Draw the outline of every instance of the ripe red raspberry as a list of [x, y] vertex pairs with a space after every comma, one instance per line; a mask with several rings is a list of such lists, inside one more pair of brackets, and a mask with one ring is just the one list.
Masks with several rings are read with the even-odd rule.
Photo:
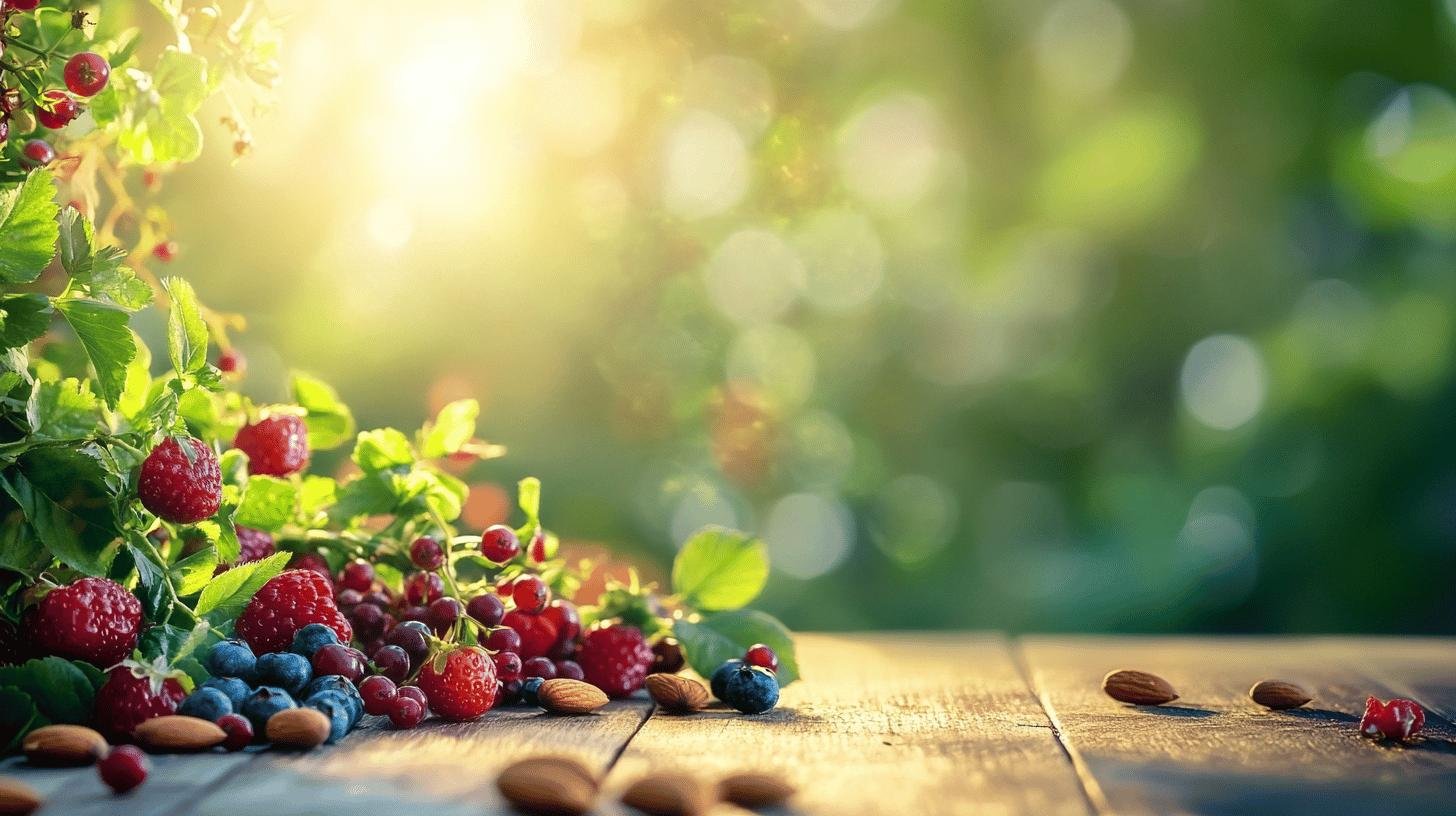
[[156, 717], [173, 714], [185, 696], [185, 691], [175, 679], [160, 677], [135, 664], [128, 663], [113, 668], [96, 694], [93, 719], [99, 731], [114, 743], [131, 741], [134, 729], [142, 723]]
[[317, 573], [326, 580], [331, 581], [332, 575], [327, 561], [321, 556], [314, 553], [306, 553], [295, 556], [289, 565], [289, 569], [303, 569]]
[[618, 624], [594, 629], [586, 634], [576, 656], [576, 662], [580, 664], [587, 682], [597, 687], [613, 698], [627, 696], [641, 687], [653, 662], [654, 654], [640, 631], [634, 627]]
[[236, 531], [240, 546], [240, 554], [238, 559], [231, 564], [219, 564], [215, 572], [219, 574], [234, 566], [261, 560], [275, 553], [276, 549], [275, 539], [272, 535], [266, 532], [242, 526], [237, 526]]
[[249, 455], [249, 473], [279, 476], [285, 476], [299, 471], [308, 463], [309, 453], [306, 427], [301, 417], [293, 414], [278, 414], [268, 416], [239, 430], [234, 440], [234, 447]]
[[502, 623], [519, 633], [521, 644], [517, 651], [523, 659], [546, 656], [557, 642], [559, 631], [555, 623], [544, 615], [536, 614], [529, 614], [519, 611], [511, 611], [505, 615]]
[[39, 602], [30, 632], [35, 644], [46, 654], [88, 662], [101, 668], [108, 668], [126, 659], [136, 646], [142, 621], [142, 609], [138, 599], [116, 582], [103, 578], [87, 577], [47, 593]]
[[474, 720], [493, 707], [497, 694], [498, 684], [494, 665], [484, 650], [477, 647], [459, 647], [443, 656], [437, 656], [425, 662], [417, 682], [429, 701], [430, 710], [444, 719], [456, 721]]
[[194, 523], [215, 515], [221, 501], [221, 477], [218, 461], [211, 448], [195, 438], [184, 438], [193, 453], [190, 461], [176, 438], [169, 437], [151, 451], [142, 464], [138, 482], [138, 495], [145, 508], [166, 521], [182, 524]]
[[235, 631], [258, 654], [288, 651], [297, 630], [310, 623], [322, 623], [335, 631], [341, 643], [348, 643], [352, 637], [352, 628], [335, 604], [331, 585], [326, 579], [314, 572], [300, 569], [286, 571], [271, 579], [254, 595], [237, 620]]

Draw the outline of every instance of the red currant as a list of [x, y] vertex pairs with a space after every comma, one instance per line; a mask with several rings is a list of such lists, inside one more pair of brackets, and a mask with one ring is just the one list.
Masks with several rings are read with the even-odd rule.
[[512, 591], [512, 596], [518, 610], [532, 614], [539, 613], [545, 609], [550, 596], [550, 590], [539, 576], [533, 575], [524, 575], [515, 582]]
[[491, 631], [487, 637], [484, 644], [485, 648], [491, 651], [498, 651], [517, 652], [521, 646], [520, 634], [510, 627], [499, 627]]
[[158, 260], [164, 263], [170, 263], [175, 259], [180, 249], [176, 242], [170, 241], [165, 241], [157, 244], [153, 247], [152, 252], [153, 256]]
[[66, 63], [63, 74], [66, 85], [71, 92], [81, 97], [92, 97], [105, 88], [109, 79], [110, 67], [106, 60], [99, 55], [91, 52], [83, 52], [75, 55]]
[[444, 564], [445, 556], [440, 543], [434, 539], [426, 536], [418, 538], [410, 545], [410, 557], [412, 562], [417, 568], [427, 571], [434, 571], [440, 569]]
[[760, 643], [751, 646], [747, 651], [744, 658], [744, 662], [752, 666], [758, 666], [773, 672], [777, 672], [779, 665], [776, 653], [767, 645]]
[[396, 696], [390, 705], [388, 712], [389, 719], [396, 728], [403, 729], [411, 729], [419, 725], [425, 718], [425, 704], [411, 696], [400, 695]]
[[150, 763], [147, 757], [139, 748], [129, 745], [122, 745], [113, 749], [96, 764], [102, 781], [119, 795], [128, 792], [145, 782], [150, 769]]
[[408, 603], [412, 605], [427, 605], [443, 595], [443, 580], [438, 574], [431, 572], [417, 572], [410, 575], [405, 582], [405, 592]]
[[368, 603], [361, 603], [348, 610], [347, 615], [352, 626], [355, 637], [362, 642], [367, 642], [383, 635], [386, 629], [386, 616], [379, 606]]
[[409, 686], [400, 686], [397, 690], [397, 697], [406, 697], [416, 700], [423, 707], [428, 707], [428, 699], [423, 690], [416, 686], [411, 685]]
[[557, 660], [554, 664], [557, 677], [579, 680], [584, 680], [584, 672], [581, 666], [573, 660]]
[[574, 604], [563, 599], [556, 599], [551, 601], [549, 605], [541, 614], [557, 626], [558, 638], [558, 643], [563, 644], [575, 640], [580, 632], [581, 624], [580, 614]]
[[429, 653], [429, 629], [427, 625], [418, 621], [406, 620], [400, 623], [387, 635], [385, 640], [386, 644], [400, 647], [408, 657], [412, 668], [419, 665]]
[[80, 109], [74, 99], [62, 91], [58, 90], [45, 91], [42, 97], [42, 102], [36, 105], [35, 114], [41, 125], [52, 130], [63, 129], [80, 114]]
[[523, 665], [520, 657], [517, 653], [510, 651], [501, 651], [492, 654], [491, 658], [495, 665], [497, 678], [502, 682], [508, 682], [521, 679]]
[[373, 605], [383, 610], [389, 609], [393, 604], [391, 597], [386, 591], [375, 589], [364, 594], [360, 603]]
[[408, 652], [400, 646], [390, 644], [381, 646], [372, 652], [372, 661], [381, 676], [385, 677], [397, 684], [403, 682], [408, 675], [411, 668], [411, 660]]
[[428, 606], [426, 614], [426, 622], [437, 635], [442, 636], [454, 626], [461, 613], [461, 607], [459, 601], [451, 597], [443, 597], [433, 602]]
[[215, 723], [227, 734], [226, 738], [222, 744], [225, 750], [232, 752], [241, 750], [253, 742], [254, 734], [251, 722], [240, 714], [230, 713], [219, 718]]
[[493, 627], [499, 625], [505, 614], [505, 606], [497, 595], [488, 592], [473, 598], [467, 603], [466, 610], [468, 615], [482, 625], [488, 627]]
[[45, 140], [35, 139], [25, 143], [22, 148], [22, 155], [24, 162], [33, 167], [44, 167], [55, 161], [56, 155], [54, 148]]
[[358, 690], [366, 712], [372, 715], [387, 715], [397, 695], [396, 683], [387, 677], [380, 675], [375, 675], [364, 678], [359, 685]]
[[512, 529], [503, 525], [495, 525], [488, 528], [483, 532], [480, 547], [482, 553], [487, 560], [499, 564], [503, 564], [515, 558], [520, 552], [521, 547], [518, 537]]
[[361, 593], [368, 592], [372, 585], [374, 578], [374, 569], [372, 564], [361, 559], [357, 559], [345, 565], [341, 573], [340, 582], [344, 587], [355, 590]]
[[557, 675], [557, 670], [553, 661], [545, 657], [533, 657], [523, 663], [521, 668], [522, 676], [527, 678], [536, 677], [544, 679], [554, 679]]
[[357, 605], [363, 602], [363, 594], [357, 590], [351, 589], [343, 589], [338, 592], [336, 599], [337, 605], [342, 609], [346, 609]]
[[220, 353], [217, 363], [218, 369], [224, 373], [240, 375], [244, 373], [246, 366], [246, 360], [243, 354], [235, 349], [228, 349]]
[[315, 675], [341, 675], [353, 683], [359, 682], [366, 672], [366, 663], [363, 655], [353, 648], [340, 644], [329, 644], [319, 649], [314, 655], [312, 662]]
[[538, 527], [531, 540], [529, 548], [529, 554], [532, 561], [539, 564], [544, 562], [548, 559], [546, 534], [542, 528]]

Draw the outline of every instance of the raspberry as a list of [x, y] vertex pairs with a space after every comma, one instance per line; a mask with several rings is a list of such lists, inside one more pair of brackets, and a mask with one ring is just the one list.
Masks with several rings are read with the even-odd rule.
[[494, 663], [488, 659], [485, 651], [477, 647], [461, 647], [427, 661], [421, 669], [418, 683], [428, 699], [430, 710], [444, 719], [456, 721], [473, 720], [484, 714], [495, 702], [498, 686]]
[[36, 118], [42, 126], [52, 130], [64, 129], [68, 124], [80, 115], [80, 109], [75, 100], [64, 92], [59, 90], [48, 90], [42, 96], [43, 104], [37, 104], [35, 110]]
[[256, 423], [248, 425], [239, 430], [233, 442], [234, 447], [249, 455], [249, 473], [279, 476], [285, 476], [299, 471], [308, 463], [309, 453], [306, 427], [301, 417], [293, 414], [277, 414], [264, 417]]
[[438, 570], [443, 566], [445, 558], [443, 550], [439, 542], [430, 537], [421, 537], [413, 541], [410, 547], [410, 557], [413, 564], [421, 570], [430, 571]]
[[111, 669], [106, 680], [96, 693], [93, 718], [98, 729], [112, 742], [129, 742], [135, 728], [142, 723], [155, 717], [173, 714], [186, 695], [181, 685], [174, 679], [161, 677], [150, 673], [138, 665], [127, 663]]
[[518, 537], [512, 529], [503, 525], [494, 525], [483, 531], [480, 547], [482, 553], [486, 559], [498, 564], [503, 564], [513, 559], [519, 554], [521, 547]]
[[145, 508], [166, 521], [182, 524], [190, 524], [211, 517], [217, 510], [221, 501], [221, 475], [217, 459], [210, 447], [195, 438], [183, 438], [193, 452], [190, 462], [178, 439], [169, 437], [151, 451], [141, 466], [138, 482], [138, 495]]
[[747, 651], [743, 661], [749, 665], [761, 667], [771, 672], [777, 672], [779, 667], [777, 655], [770, 647], [762, 643], [758, 643], [751, 646]]
[[66, 85], [71, 92], [83, 97], [92, 97], [105, 88], [109, 79], [110, 67], [106, 60], [99, 55], [91, 52], [83, 52], [75, 55], [66, 63], [63, 74]]
[[594, 629], [587, 633], [577, 653], [577, 660], [583, 671], [585, 681], [596, 686], [611, 697], [624, 697], [641, 688], [655, 657], [640, 631], [634, 627], [617, 624]]
[[524, 575], [515, 582], [512, 589], [512, 597], [516, 606], [520, 611], [533, 614], [539, 613], [545, 609], [550, 596], [550, 590], [542, 579], [535, 575]]
[[348, 643], [352, 637], [352, 628], [334, 603], [329, 582], [314, 572], [306, 570], [288, 570], [271, 579], [254, 595], [237, 620], [235, 630], [238, 636], [249, 644], [256, 654], [285, 651], [290, 647], [295, 633], [300, 628], [311, 623], [322, 623], [335, 631], [341, 642]]
[[520, 645], [516, 650], [524, 659], [546, 656], [557, 642], [559, 633], [555, 624], [544, 615], [528, 614], [521, 611], [512, 611], [503, 618], [504, 625], [514, 630], [520, 637]]
[[315, 572], [331, 582], [331, 572], [327, 562], [323, 557], [313, 553], [297, 555], [290, 564], [290, 569], [304, 569]]
[[108, 579], [87, 577], [50, 592], [39, 602], [30, 632], [34, 642], [44, 653], [88, 662], [101, 668], [108, 668], [127, 658], [136, 646], [142, 621], [142, 610], [139, 601], [119, 584]]
[[98, 772], [103, 782], [116, 794], [125, 794], [142, 784], [147, 778], [150, 768], [150, 763], [145, 753], [134, 746], [124, 745], [113, 749], [97, 763]]
[[1413, 701], [1399, 698], [1383, 703], [1371, 695], [1367, 700], [1367, 705], [1359, 727], [1362, 735], [1376, 739], [1391, 739], [1404, 743], [1418, 734], [1423, 728], [1425, 716], [1422, 707]]

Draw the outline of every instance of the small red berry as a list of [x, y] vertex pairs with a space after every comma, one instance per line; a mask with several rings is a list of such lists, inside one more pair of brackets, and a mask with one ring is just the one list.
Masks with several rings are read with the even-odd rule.
[[484, 626], [493, 627], [500, 624], [505, 614], [505, 608], [498, 596], [492, 593], [486, 593], [472, 598], [467, 604], [466, 611], [469, 616]]
[[387, 715], [397, 695], [397, 685], [390, 679], [381, 675], [375, 675], [364, 678], [357, 688], [363, 701], [364, 710], [371, 715]]
[[248, 746], [253, 741], [254, 733], [251, 723], [248, 719], [237, 713], [230, 713], [219, 718], [215, 723], [228, 735], [222, 745], [229, 752], [239, 751]]
[[361, 559], [357, 559], [346, 564], [341, 573], [340, 584], [349, 589], [353, 589], [361, 593], [369, 592], [374, 579], [374, 568], [372, 564]]
[[764, 668], [772, 672], [777, 672], [779, 665], [776, 653], [765, 644], [759, 643], [751, 646], [745, 654], [744, 662], [750, 665]]
[[529, 554], [532, 561], [538, 564], [548, 561], [547, 540], [544, 530], [538, 527], [531, 540], [529, 547]]
[[404, 588], [407, 601], [411, 606], [422, 606], [427, 605], [442, 596], [444, 587], [443, 580], [438, 574], [431, 572], [416, 572], [406, 578]]
[[178, 244], [173, 241], [164, 241], [156, 244], [152, 250], [152, 255], [158, 260], [164, 263], [170, 263], [175, 259], [180, 250]]
[[344, 588], [346, 589], [339, 589], [336, 596], [336, 603], [342, 609], [350, 609], [362, 603], [363, 601], [363, 594], [357, 590]]
[[523, 677], [538, 677], [544, 679], [554, 679], [557, 675], [556, 665], [552, 660], [546, 657], [534, 657], [522, 663], [521, 672]]
[[420, 671], [418, 684], [428, 699], [431, 711], [446, 720], [459, 721], [473, 720], [481, 716], [494, 705], [499, 687], [494, 663], [488, 658], [485, 651], [477, 647], [459, 647], [445, 654], [425, 661]]
[[221, 352], [217, 361], [217, 368], [225, 374], [232, 374], [241, 375], [246, 371], [246, 357], [236, 349], [228, 349]]
[[410, 557], [413, 564], [421, 570], [430, 571], [438, 570], [444, 565], [445, 555], [440, 543], [433, 538], [427, 536], [418, 538], [410, 544]]
[[150, 769], [150, 763], [145, 753], [135, 746], [123, 745], [112, 749], [107, 755], [98, 762], [98, 772], [103, 782], [117, 794], [124, 794], [136, 788], [146, 780]]
[[685, 667], [685, 657], [678, 641], [670, 637], [664, 638], [653, 645], [654, 660], [651, 669], [651, 673], [677, 673]]
[[520, 610], [513, 610], [505, 616], [503, 623], [519, 635], [520, 647], [510, 651], [517, 651], [524, 658], [528, 658], [548, 655], [559, 640], [557, 626], [543, 614], [529, 614]]
[[[217, 458], [210, 447], [197, 439], [168, 437], [153, 449], [142, 463], [138, 479], [138, 495], [145, 508], [164, 520], [180, 524], [191, 524], [210, 517], [217, 511], [221, 501], [221, 474]], [[190, 456], [183, 449], [182, 442], [190, 448]]]
[[386, 632], [386, 615], [379, 606], [371, 603], [359, 603], [348, 610], [346, 615], [352, 626], [356, 638], [362, 642], [367, 642], [380, 637]]
[[483, 532], [480, 547], [482, 553], [487, 560], [499, 564], [505, 563], [513, 559], [520, 553], [521, 545], [515, 532], [510, 528], [503, 525], [493, 525]]
[[543, 617], [555, 624], [557, 630], [558, 644], [574, 641], [580, 633], [581, 627], [581, 621], [579, 612], [574, 604], [563, 599], [556, 599], [551, 601], [548, 607], [541, 613]]
[[486, 649], [493, 651], [499, 651], [518, 652], [522, 642], [519, 633], [510, 627], [506, 626], [493, 629], [487, 636], [484, 645]]
[[461, 613], [461, 607], [459, 601], [451, 597], [442, 597], [433, 602], [427, 607], [426, 616], [426, 622], [436, 634], [442, 636], [453, 628]]
[[[307, 428], [300, 416], [288, 413], [267, 415], [255, 423], [247, 425], [238, 431], [233, 442], [234, 447], [249, 455], [249, 473], [279, 476], [286, 476], [300, 471], [308, 464], [310, 450], [308, 444]], [[369, 589], [367, 583], [361, 590]]]
[[403, 682], [408, 675], [411, 668], [411, 660], [409, 654], [401, 646], [387, 644], [379, 647], [373, 651], [371, 660], [381, 676], [385, 677], [397, 684]]
[[557, 660], [554, 664], [557, 677], [579, 680], [584, 680], [584, 673], [582, 667], [574, 661], [570, 660]]
[[48, 129], [55, 130], [63, 129], [80, 115], [80, 108], [72, 97], [60, 90], [49, 90], [42, 95], [42, 101], [36, 105], [35, 110], [36, 117], [40, 124]]
[[531, 614], [537, 614], [544, 610], [550, 597], [550, 589], [540, 577], [535, 575], [524, 575], [515, 582], [512, 592], [512, 596], [518, 610]]
[[1393, 699], [1387, 703], [1382, 703], [1376, 698], [1372, 696], [1367, 699], [1367, 705], [1359, 727], [1360, 733], [1364, 736], [1376, 739], [1389, 739], [1405, 742], [1419, 734], [1424, 725], [1424, 711], [1418, 703], [1407, 699]]
[[397, 695], [390, 705], [388, 712], [389, 719], [396, 729], [411, 729], [418, 726], [425, 718], [425, 705], [418, 700], [411, 696]]
[[397, 697], [407, 697], [416, 701], [423, 707], [428, 707], [428, 700], [423, 690], [417, 686], [412, 685], [398, 687], [397, 692]]
[[502, 682], [508, 682], [521, 679], [523, 670], [523, 663], [518, 653], [506, 651], [492, 653], [491, 659], [494, 664], [497, 678]]
[[19, 11], [30, 11], [35, 9], [39, 6], [40, 0], [5, 0], [0, 5], [6, 8]]
[[313, 655], [312, 663], [315, 675], [339, 675], [357, 684], [367, 671], [367, 666], [363, 655], [351, 647], [338, 643], [324, 646]]
[[107, 61], [99, 55], [91, 52], [83, 52], [75, 55], [66, 63], [63, 74], [66, 85], [71, 92], [79, 96], [86, 97], [94, 96], [106, 87], [110, 73], [110, 67]]
[[24, 144], [22, 148], [22, 155], [24, 162], [33, 167], [44, 167], [55, 161], [56, 155], [54, 148], [46, 141], [38, 139], [32, 139]]

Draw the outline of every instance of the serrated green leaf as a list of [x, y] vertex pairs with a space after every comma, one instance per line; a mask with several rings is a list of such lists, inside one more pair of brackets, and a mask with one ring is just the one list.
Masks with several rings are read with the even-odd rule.
[[151, 353], [149, 347], [134, 339], [137, 354], [127, 366], [122, 394], [118, 401], [116, 410], [135, 426], [148, 402], [148, 395], [151, 385], [150, 369], [151, 363]]
[[241, 612], [253, 595], [268, 581], [283, 571], [291, 555], [287, 552], [279, 552], [262, 560], [239, 565], [222, 573], [204, 588], [199, 598], [195, 611], [198, 616], [204, 618], [216, 629], [227, 627]]
[[299, 489], [293, 482], [266, 475], [254, 475], [249, 477], [243, 497], [234, 520], [239, 525], [275, 533], [294, 518], [299, 496]]
[[75, 283], [91, 297], [111, 302], [124, 309], [133, 311], [148, 304], [152, 296], [151, 287], [136, 277], [135, 273], [124, 265], [126, 251], [116, 247], [95, 248], [92, 223], [76, 209], [68, 207], [61, 212], [59, 246], [62, 265]]
[[675, 558], [672, 573], [672, 588], [689, 606], [706, 611], [738, 609], [751, 602], [762, 591], [769, 574], [769, 561], [766, 547], [762, 542], [742, 532], [711, 526], [697, 533], [685, 543]]
[[43, 335], [49, 326], [53, 312], [50, 299], [43, 294], [10, 294], [0, 298], [0, 318], [3, 318], [3, 326], [0, 326], [0, 348], [11, 348], [22, 347]]
[[105, 576], [115, 555], [119, 531], [111, 504], [115, 485], [109, 484], [94, 445], [79, 448], [61, 447], [36, 448], [19, 457], [19, 467], [0, 473], [0, 486], [23, 511], [29, 525], [46, 549], [68, 566], [91, 576]]
[[408, 439], [403, 433], [393, 428], [385, 428], [359, 433], [351, 458], [367, 475], [399, 467], [408, 467], [416, 461], [416, 457]]
[[169, 355], [175, 370], [179, 373], [194, 373], [206, 366], [208, 334], [193, 287], [183, 279], [173, 277], [163, 280], [163, 286], [172, 302], [168, 322]]
[[9, 284], [28, 283], [34, 281], [54, 257], [59, 228], [57, 222], [58, 207], [54, 201], [56, 190], [52, 175], [47, 170], [35, 170], [20, 186], [7, 190], [0, 190], [0, 283]]
[[216, 545], [209, 545], [173, 564], [169, 570], [172, 582], [179, 597], [185, 598], [201, 591], [212, 580], [219, 561]]
[[27, 575], [32, 575], [49, 564], [50, 558], [39, 539], [26, 520], [20, 508], [4, 490], [0, 488], [0, 569], [8, 569]]
[[172, 115], [185, 115], [195, 113], [207, 99], [207, 60], [201, 56], [169, 48], [160, 56], [157, 67], [152, 76], [154, 86], [160, 98], [160, 110]]
[[127, 367], [137, 354], [136, 341], [128, 326], [128, 314], [118, 308], [90, 300], [65, 299], [56, 301], [54, 305], [74, 331], [84, 350], [94, 371], [99, 392], [108, 407], [115, 408], [126, 385]]
[[366, 475], [349, 481], [340, 487], [337, 493], [337, 500], [329, 512], [336, 518], [345, 523], [357, 517], [384, 514], [393, 511], [399, 504], [395, 491], [393, 474], [383, 473]]
[[315, 451], [329, 450], [338, 447], [353, 438], [355, 433], [355, 422], [351, 411], [339, 398], [334, 389], [326, 383], [301, 372], [293, 372], [291, 388], [294, 403], [305, 409], [305, 424], [308, 430], [310, 448]]
[[774, 650], [779, 660], [778, 681], [785, 687], [799, 678], [799, 668], [791, 634], [783, 624], [771, 616], [755, 610], [734, 610], [675, 620], [672, 632], [681, 645], [689, 663], [698, 674], [707, 678], [728, 659], [741, 659], [748, 648], [757, 643], [764, 643]]
[[425, 458], [435, 458], [458, 452], [474, 435], [480, 408], [478, 402], [472, 398], [451, 402], [442, 408], [433, 422], [426, 426], [421, 432], [421, 455]]
[[87, 674], [70, 661], [57, 657], [47, 657], [42, 659], [28, 661], [22, 665], [0, 667], [0, 686], [16, 688], [30, 697], [40, 714], [52, 723], [87, 724], [91, 718], [96, 690]]
[[52, 382], [37, 381], [33, 386], [31, 396], [27, 403], [26, 415], [33, 439], [68, 440], [85, 438], [95, 433], [102, 420], [101, 402], [91, 393], [89, 382], [73, 378]]
[[170, 599], [167, 590], [163, 565], [155, 561], [146, 548], [128, 544], [126, 551], [132, 561], [137, 574], [138, 584], [134, 593], [141, 602], [144, 613], [149, 620], [156, 620], [162, 617]]

